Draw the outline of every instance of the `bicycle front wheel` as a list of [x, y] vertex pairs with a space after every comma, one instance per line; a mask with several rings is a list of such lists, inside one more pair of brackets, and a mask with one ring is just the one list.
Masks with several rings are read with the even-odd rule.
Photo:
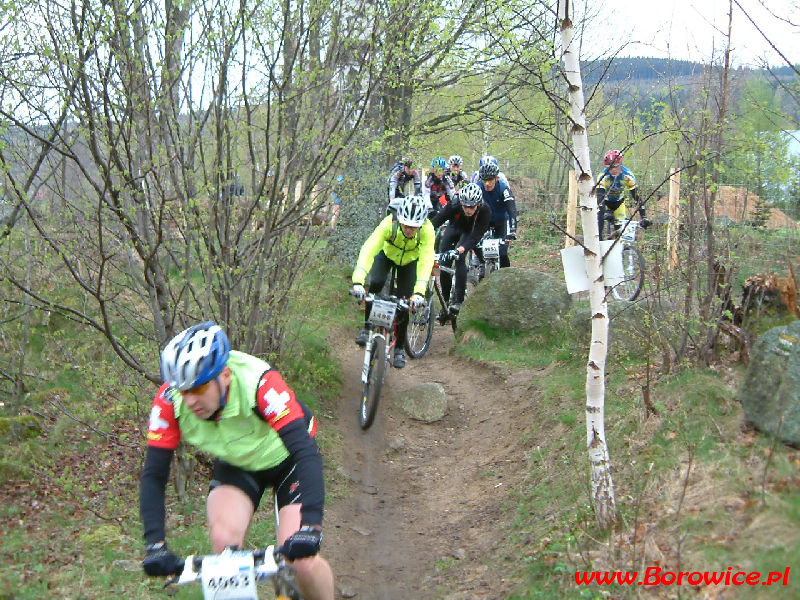
[[409, 315], [409, 321], [406, 338], [404, 346], [409, 355], [413, 358], [421, 358], [429, 349], [432, 338], [434, 327], [434, 313], [433, 290], [429, 287], [425, 298], [426, 302], [424, 308]]
[[367, 381], [364, 387], [359, 409], [359, 420], [361, 428], [365, 430], [369, 428], [373, 422], [376, 414], [382, 388], [386, 366], [386, 352], [385, 348], [386, 340], [382, 337], [376, 336], [373, 340], [369, 363], [369, 369], [367, 377]]
[[638, 249], [634, 246], [627, 244], [623, 246], [622, 253], [624, 280], [620, 283], [612, 288], [612, 294], [615, 299], [631, 301], [635, 300], [638, 296], [643, 285], [644, 275], [644, 261]]

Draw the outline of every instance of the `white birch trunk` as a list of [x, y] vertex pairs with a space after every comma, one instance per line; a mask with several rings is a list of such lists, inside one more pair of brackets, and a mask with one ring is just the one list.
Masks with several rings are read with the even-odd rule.
[[559, 0], [558, 16], [562, 42], [564, 67], [569, 89], [570, 113], [573, 152], [578, 183], [578, 189], [592, 317], [592, 336], [587, 367], [586, 392], [586, 418], [587, 444], [591, 467], [592, 498], [596, 519], [600, 528], [607, 529], [616, 521], [616, 511], [612, 477], [604, 427], [605, 364], [607, 352], [608, 326], [608, 314], [600, 251], [597, 217], [598, 209], [593, 187], [594, 180], [591, 168], [578, 49], [571, 20], [569, 0]]

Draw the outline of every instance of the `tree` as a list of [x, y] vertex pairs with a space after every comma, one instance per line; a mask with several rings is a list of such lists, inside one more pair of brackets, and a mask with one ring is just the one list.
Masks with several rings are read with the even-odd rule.
[[604, 427], [605, 370], [608, 334], [608, 310], [605, 294], [597, 217], [598, 212], [590, 161], [584, 99], [577, 42], [569, 10], [570, 4], [567, 0], [560, 0], [558, 6], [558, 19], [560, 27], [565, 76], [568, 84], [572, 143], [579, 190], [581, 214], [592, 317], [592, 336], [587, 367], [586, 390], [587, 395], [586, 416], [587, 444], [591, 466], [592, 500], [596, 519], [601, 528], [608, 529], [616, 520], [616, 508], [610, 461]]

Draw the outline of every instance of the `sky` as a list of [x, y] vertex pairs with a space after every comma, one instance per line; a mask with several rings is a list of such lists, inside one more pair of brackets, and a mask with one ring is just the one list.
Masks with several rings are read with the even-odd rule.
[[[708, 62], [713, 56], [718, 58], [724, 50], [728, 21], [729, 0], [610, 0], [597, 4], [592, 0], [588, 0], [589, 11], [602, 11], [592, 18], [583, 40], [591, 40], [588, 45], [591, 53], [613, 52], [624, 46], [619, 56], [649, 56]], [[765, 60], [771, 66], [781, 66], [784, 62], [743, 13], [748, 12], [758, 27], [793, 64], [800, 64], [800, 0], [737, 0], [741, 8], [734, 3], [731, 39], [733, 66], [762, 66]], [[591, 4], [602, 8], [592, 8]]]

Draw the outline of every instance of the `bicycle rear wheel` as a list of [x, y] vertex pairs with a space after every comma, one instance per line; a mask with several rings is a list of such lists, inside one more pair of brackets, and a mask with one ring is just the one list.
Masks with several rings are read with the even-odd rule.
[[625, 279], [620, 283], [612, 288], [612, 294], [615, 299], [631, 301], [635, 300], [638, 296], [643, 285], [644, 275], [644, 261], [638, 249], [634, 246], [626, 244], [622, 250], [623, 271]]
[[434, 326], [434, 310], [433, 291], [429, 285], [425, 298], [426, 302], [424, 308], [409, 315], [409, 323], [405, 342], [404, 346], [409, 355], [413, 358], [421, 358], [427, 351], [430, 346], [432, 338]]
[[369, 369], [367, 377], [367, 381], [364, 387], [359, 409], [359, 420], [361, 428], [366, 430], [370, 427], [374, 420], [381, 393], [386, 367], [386, 352], [385, 348], [386, 340], [382, 337], [374, 337], [370, 356]]

